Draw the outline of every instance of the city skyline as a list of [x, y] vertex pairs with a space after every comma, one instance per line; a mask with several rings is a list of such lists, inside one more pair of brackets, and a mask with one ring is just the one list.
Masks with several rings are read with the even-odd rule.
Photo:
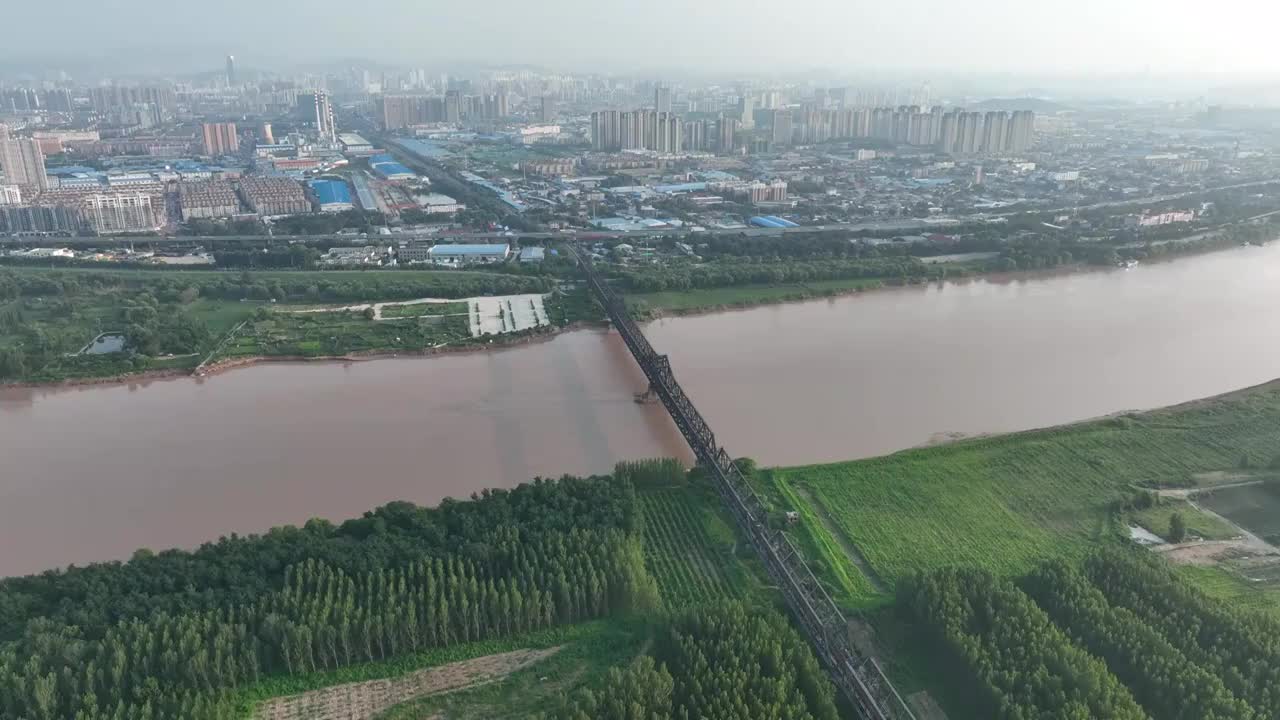
[[[227, 12], [196, 18], [155, 0], [137, 0], [127, 15], [106, 6], [84, 6], [60, 26], [56, 51], [40, 32], [15, 36], [0, 52], [0, 63], [42, 63], [89, 58], [122, 62], [119, 52], [153, 52], [157, 67], [173, 71], [204, 66], [199, 56], [218, 48], [217, 59], [261, 58], [260, 66], [282, 61], [311, 62], [331, 59], [339, 46], [343, 56], [364, 56], [382, 62], [528, 63], [568, 69], [687, 69], [693, 71], [786, 71], [833, 68], [872, 72], [913, 70], [964, 73], [1171, 75], [1196, 74], [1257, 76], [1280, 73], [1280, 58], [1268, 52], [1267, 28], [1280, 19], [1280, 10], [1241, 0], [1222, 0], [1209, 15], [1187, 0], [1124, 0], [1041, 6], [1033, 10], [1009, 0], [980, 0], [961, 6], [929, 0], [889, 13], [870, 4], [805, 0], [789, 5], [785, 13], [728, 12], [722, 0], [702, 3], [692, 12], [668, 0], [620, 4], [605, 17], [595, 17], [578, 0], [556, 0], [536, 7], [504, 2], [481, 16], [466, 8], [392, 0], [374, 0], [359, 9], [368, 19], [395, 18], [395, 22], [368, 23], [368, 31], [336, 19], [352, 10], [332, 0], [265, 5], [229, 0]], [[20, 5], [6, 10], [7, 19], [17, 24], [42, 22], [37, 6]], [[147, 33], [139, 34], [133, 23], [139, 15], [148, 17]], [[192, 44], [189, 34], [197, 19], [201, 27], [200, 40]], [[545, 41], [572, 32], [573, 42]], [[241, 23], [242, 10], [258, 22]], [[661, 39], [661, 52], [653, 53], [654, 38]]]

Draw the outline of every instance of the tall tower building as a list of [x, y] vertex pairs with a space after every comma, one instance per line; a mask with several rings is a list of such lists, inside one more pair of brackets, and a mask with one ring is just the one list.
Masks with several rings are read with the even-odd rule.
[[659, 85], [655, 89], [655, 112], [662, 113], [670, 113], [672, 108], [672, 97], [671, 88]]
[[461, 119], [461, 93], [457, 90], [448, 90], [445, 96], [445, 121], [451, 123], [458, 123]]
[[742, 130], [750, 130], [754, 128], [754, 98], [745, 95], [740, 99], [739, 106], [739, 118]]
[[259, 128], [258, 137], [260, 144], [269, 145], [275, 144], [272, 126], [270, 122], [263, 122]]
[[720, 118], [718, 125], [718, 140], [717, 149], [722, 153], [732, 153], [737, 149], [736, 140], [736, 136], [740, 126], [740, 121], [732, 118]]
[[235, 60], [234, 56], [229, 54], [226, 58], [226, 79], [228, 87], [235, 87], [237, 83]]
[[959, 135], [959, 121], [960, 113], [956, 112], [950, 112], [942, 116], [939, 135], [937, 142], [938, 151], [949, 154], [957, 152], [957, 143]]
[[541, 122], [548, 123], [554, 121], [556, 113], [555, 100], [545, 95], [540, 98], [539, 113], [539, 118]]
[[41, 190], [47, 190], [49, 186], [45, 166], [44, 155], [37, 141], [33, 139], [9, 137], [7, 126], [0, 125], [0, 168], [4, 171], [7, 184], [32, 187]]
[[593, 150], [607, 151], [621, 149], [622, 145], [621, 124], [623, 114], [616, 110], [607, 110], [591, 113], [592, 145]]
[[225, 123], [206, 123], [202, 125], [204, 154], [211, 157], [220, 155], [233, 154], [239, 151], [239, 140], [235, 122]]
[[317, 90], [314, 95], [315, 120], [318, 134], [320, 138], [332, 141], [336, 139], [336, 128], [332, 106], [329, 96], [325, 90]]
[[981, 151], [990, 154], [998, 154], [1006, 151], [1005, 141], [1006, 142], [1008, 115], [1002, 111], [992, 111], [985, 114], [982, 138], [982, 144]]
[[1007, 149], [1012, 152], [1023, 152], [1030, 148], [1033, 140], [1034, 122], [1035, 116], [1033, 111], [1024, 110], [1014, 112], [1008, 126], [1008, 135]]
[[793, 130], [792, 113], [787, 110], [774, 110], [773, 115], [772, 142], [774, 146], [791, 146]]

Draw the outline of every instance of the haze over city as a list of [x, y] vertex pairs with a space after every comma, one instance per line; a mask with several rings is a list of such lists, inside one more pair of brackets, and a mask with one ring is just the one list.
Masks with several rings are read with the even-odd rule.
[[[11, 62], [91, 59], [106, 66], [192, 71], [204, 66], [201, 54], [232, 52], [262, 65], [315, 62], [357, 56], [385, 62], [528, 63], [568, 70], [727, 72], [785, 72], [814, 69], [862, 72], [920, 70], [957, 74], [974, 72], [1025, 75], [1137, 74], [1257, 76], [1280, 71], [1272, 33], [1280, 19], [1278, 5], [1252, 0], [1224, 0], [1210, 4], [1189, 0], [1095, 0], [1035, 2], [1012, 0], [924, 0], [899, 4], [870, 1], [800, 0], [786, 3], [728, 0], [595, 3], [584, 0], [500, 1], [485, 3], [481, 13], [470, 3], [406, 0], [377, 0], [355, 4], [334, 0], [259, 2], [231, 0], [213, 5], [132, 0], [127, 3], [78, 2], [58, 21], [56, 34], [7, 33], [0, 59]], [[47, 7], [36, 3], [6, 3], [5, 22], [11, 27], [43, 27], [49, 20]]]

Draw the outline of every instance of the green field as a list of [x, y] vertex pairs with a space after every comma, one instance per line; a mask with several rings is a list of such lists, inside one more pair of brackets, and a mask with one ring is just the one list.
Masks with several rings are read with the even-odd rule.
[[1175, 513], [1181, 514], [1186, 524], [1188, 536], [1202, 538], [1208, 540], [1227, 540], [1240, 534], [1231, 524], [1198, 509], [1186, 500], [1166, 500], [1151, 508], [1127, 512], [1127, 520], [1165, 538], [1169, 538], [1171, 515]]
[[466, 316], [411, 318], [382, 321], [368, 320], [363, 313], [351, 311], [300, 313], [276, 311], [257, 314], [221, 351], [216, 359], [265, 356], [285, 356], [316, 357], [375, 351], [412, 351], [471, 340], [469, 322]]
[[[378, 715], [379, 720], [422, 720], [426, 718], [448, 718], [452, 720], [519, 720], [555, 709], [569, 692], [584, 685], [595, 685], [612, 668], [626, 663], [640, 653], [652, 629], [638, 621], [598, 621], [533, 638], [533, 642], [503, 642], [503, 649], [561, 647], [558, 653], [500, 681], [455, 692], [435, 695], [404, 703]], [[487, 652], [467, 653], [471, 658], [502, 651], [494, 649]], [[416, 667], [421, 670], [441, 663]]]
[[735, 532], [723, 516], [718, 506], [719, 499], [707, 490], [684, 487], [643, 489], [638, 494], [644, 521], [643, 531], [646, 565], [657, 581], [664, 605], [671, 609], [722, 599], [743, 597], [758, 583], [742, 560], [735, 556]]
[[[774, 470], [771, 497], [778, 503], [806, 505], [801, 511], [825, 515], [865, 557], [870, 569], [889, 591], [907, 573], [955, 564], [976, 565], [1010, 577], [1022, 575], [1044, 558], [1079, 555], [1094, 544], [1115, 541], [1123, 535], [1120, 510], [1140, 487], [1187, 484], [1192, 475], [1239, 467], [1243, 463], [1266, 465], [1277, 451], [1276, 438], [1280, 430], [1280, 381], [1216, 398], [1144, 413], [1049, 429], [960, 442], [860, 461]], [[839, 547], [841, 539], [807, 519], [806, 527], [828, 547]], [[844, 601], [856, 605], [866, 600], [836, 583], [831, 584]], [[830, 567], [820, 553], [814, 559]]]
[[745, 285], [719, 288], [643, 293], [628, 293], [625, 297], [629, 305], [638, 312], [661, 311], [676, 313], [751, 306], [832, 296], [880, 287], [883, 282], [873, 279], [856, 278], [847, 280], [815, 281], [802, 284], [775, 284]]
[[451, 303], [421, 303], [405, 305], [384, 305], [381, 310], [381, 317], [386, 318], [405, 318], [448, 315], [466, 315], [469, 311], [469, 304], [461, 301]]

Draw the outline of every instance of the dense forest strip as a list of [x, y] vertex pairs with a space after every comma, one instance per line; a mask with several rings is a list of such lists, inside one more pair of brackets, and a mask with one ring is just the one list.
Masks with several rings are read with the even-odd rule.
[[612, 669], [600, 687], [582, 689], [552, 716], [555, 720], [672, 720], [691, 718], [810, 720], [836, 720], [839, 716], [835, 706], [835, 690], [806, 643], [777, 610], [750, 607], [734, 602], [688, 610], [675, 616], [660, 634], [651, 652], [626, 668]]
[[975, 716], [1005, 720], [1039, 717], [1085, 719], [1140, 720], [1148, 716], [1105, 664], [1075, 645], [1030, 598], [1009, 582], [980, 569], [945, 568], [926, 575], [913, 575], [899, 582], [897, 590], [900, 609], [922, 626], [921, 633], [926, 643], [934, 647], [952, 671], [944, 681], [964, 690]]
[[1174, 574], [1170, 568], [1158, 560], [1139, 553], [1111, 550], [1094, 554], [1085, 560], [1084, 573], [1113, 606], [1125, 609], [1154, 630], [1192, 662], [1214, 673], [1234, 694], [1248, 702], [1261, 717], [1280, 717], [1280, 622], [1274, 616], [1231, 607], [1211, 599]]
[[129, 563], [111, 563], [0, 581], [0, 719], [233, 718], [236, 690], [276, 677], [332, 671], [453, 645], [500, 639], [656, 605], [656, 590], [642, 563], [633, 490], [627, 481], [564, 479], [558, 482], [538, 481], [511, 491], [486, 492], [470, 503], [446, 501], [436, 510], [395, 503], [337, 527], [321, 521], [247, 538], [227, 538], [193, 552], [142, 553]]
[[1250, 720], [1263, 717], [1225, 687], [1220, 679], [1186, 656], [1131, 611], [1111, 606], [1103, 595], [1071, 564], [1060, 561], [1039, 567], [1026, 581], [1029, 593], [1054, 621], [1093, 654], [1105, 660], [1107, 667], [1129, 687], [1134, 696], [1151, 715], [1162, 720]]

